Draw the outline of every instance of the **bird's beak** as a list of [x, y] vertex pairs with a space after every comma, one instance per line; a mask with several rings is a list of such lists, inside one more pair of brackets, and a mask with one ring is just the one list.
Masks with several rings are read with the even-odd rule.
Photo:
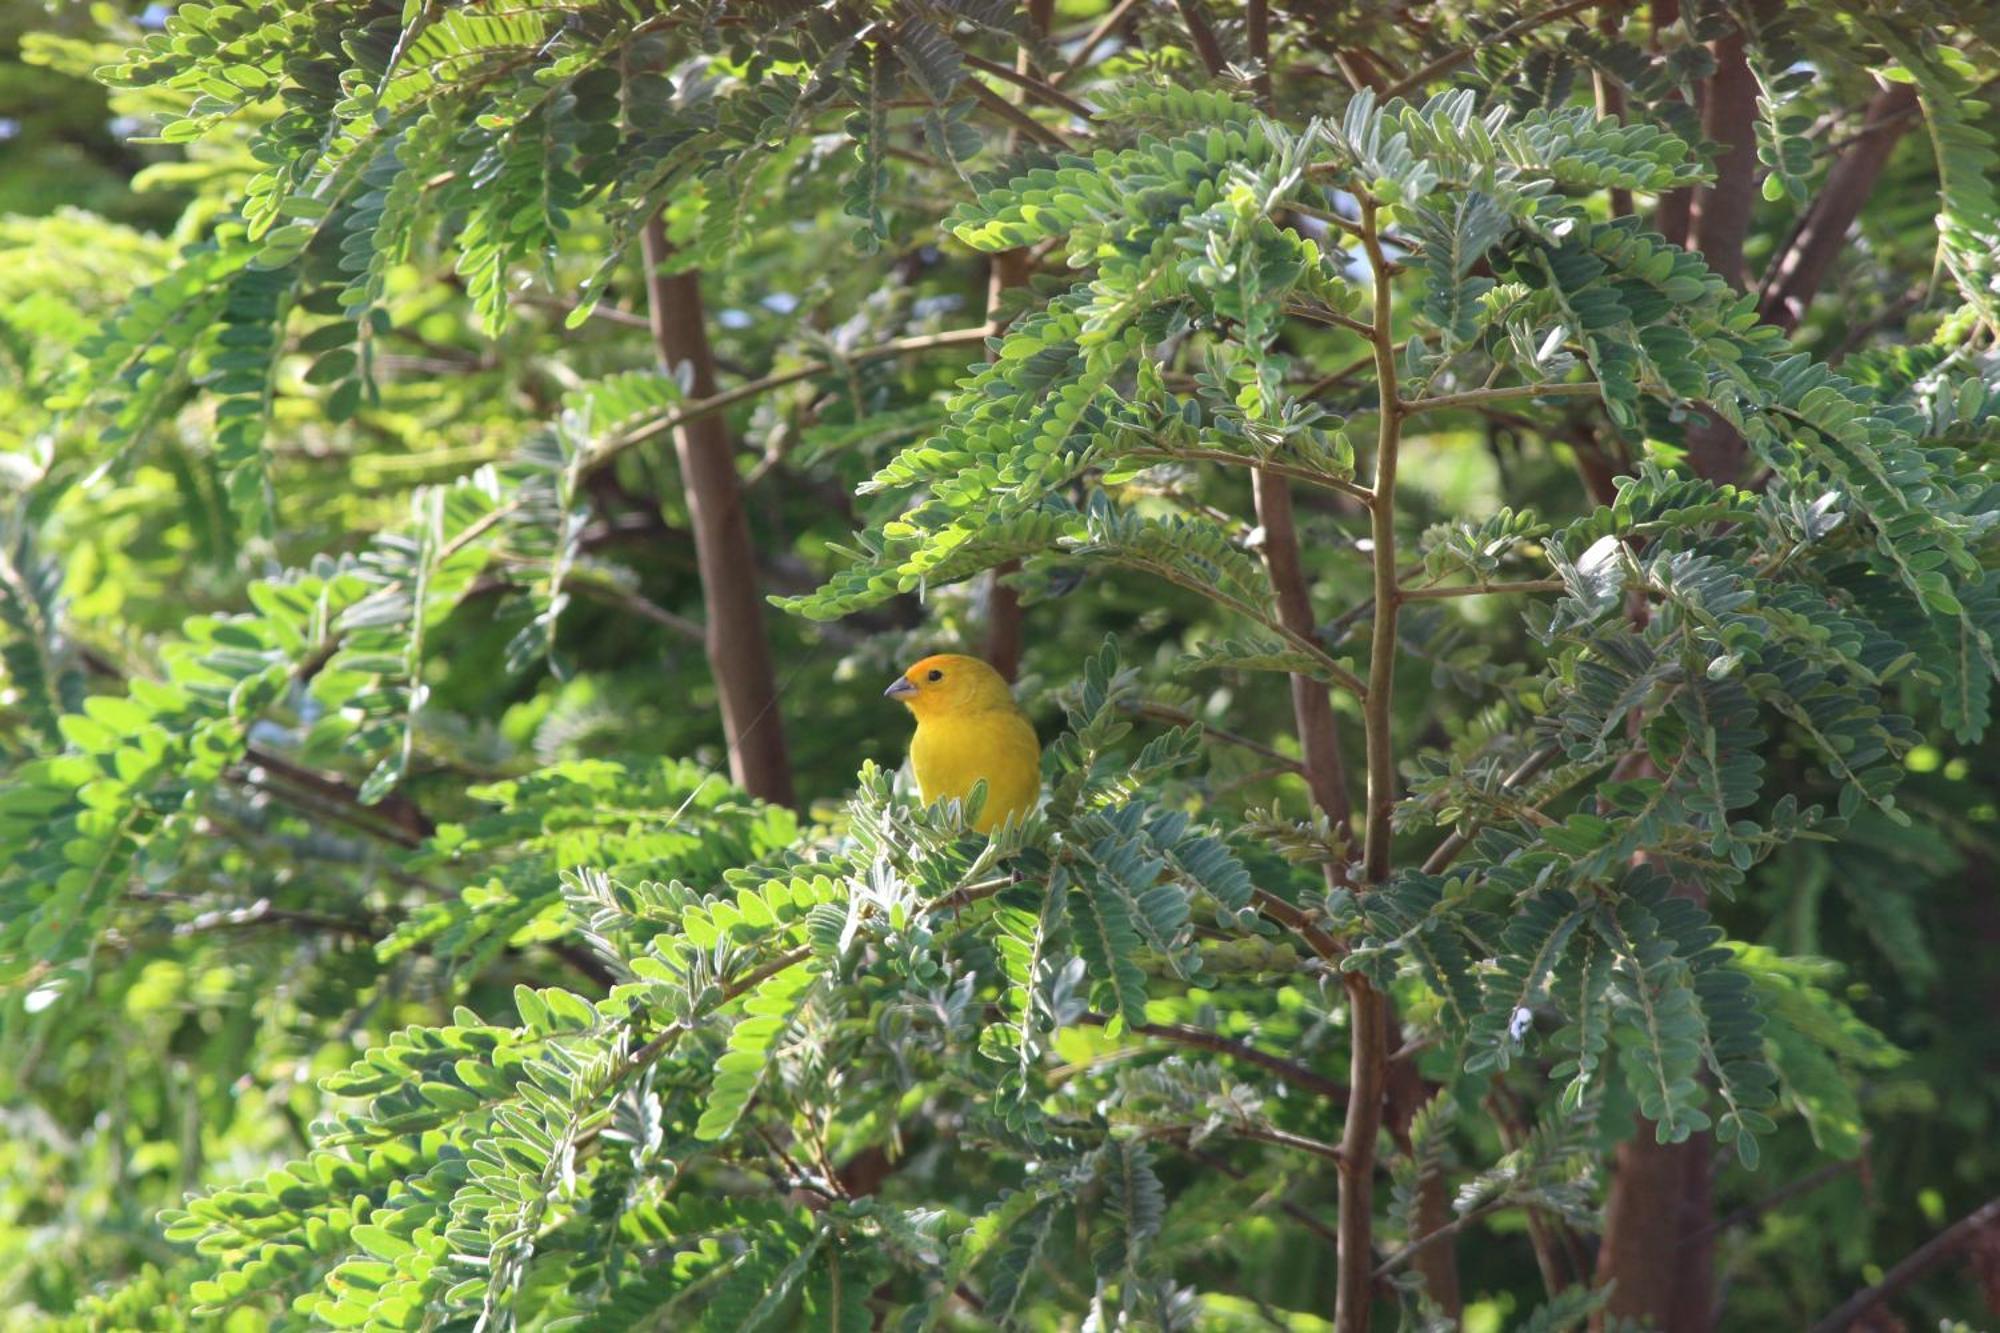
[[905, 699], [917, 692], [917, 686], [906, 677], [898, 677], [883, 693], [883, 697], [895, 700]]

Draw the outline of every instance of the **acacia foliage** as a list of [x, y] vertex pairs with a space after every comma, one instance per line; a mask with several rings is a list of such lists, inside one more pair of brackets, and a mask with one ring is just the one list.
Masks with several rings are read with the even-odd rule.
[[[1228, 75], [1191, 90], [1189, 37], [1164, 7], [1083, 81], [1089, 113], [998, 114], [969, 54], [1061, 71], [1065, 59], [1003, 7], [663, 9], [622, 4], [187, 4], [103, 63], [103, 78], [213, 170], [213, 208], [170, 262], [140, 237], [118, 249], [147, 280], [23, 374], [63, 432], [60, 452], [21, 451], [1, 588], [12, 766], [0, 797], [0, 971], [22, 996], [28, 1087], [57, 1022], [111, 1023], [96, 997], [160, 964], [226, 974], [203, 937], [267, 924], [298, 930], [307, 990], [265, 1011], [276, 1053], [250, 1072], [285, 1108], [217, 1163], [186, 1154], [152, 1268], [81, 1303], [82, 1326], [233, 1318], [348, 1327], [919, 1327], [1050, 1322], [1232, 1328], [1267, 1277], [1212, 1264], [1205, 1231], [1259, 1207], [1291, 1227], [1329, 1196], [1342, 968], [1396, 996], [1438, 1095], [1390, 1160], [1383, 1257], [1418, 1233], [1422, 1179], [1452, 1174], [1460, 1216], [1520, 1208], [1590, 1229], [1602, 1149], [1642, 1113], [1662, 1142], [1712, 1129], [1750, 1167], [1790, 1113], [1830, 1152], [1860, 1150], [1860, 1076], [1903, 1057], [1842, 1000], [1828, 968], [1733, 938], [1674, 885], [1700, 885], [1719, 909], [1820, 839], [1893, 839], [1904, 758], [1926, 728], [1970, 746], [1986, 734], [2000, 604], [1992, 584], [1991, 146], [1971, 124], [1963, 73], [1993, 40], [1972, 7], [1909, 6], [1867, 30], [1694, 5], [1692, 24], [1753, 29], [1762, 70], [1880, 66], [1918, 84], [1936, 143], [1944, 270], [1934, 337], [1831, 369], [1756, 320], [1756, 302], [1605, 199], [1665, 195], [1712, 178], [1678, 93], [1701, 44], [1654, 51], [1578, 23], [1483, 47], [1443, 92], [1357, 93], [1323, 115], [1268, 113]], [[975, 254], [1034, 248], [1052, 261], [955, 389], [872, 374], [837, 330], [817, 348], [843, 401], [808, 422], [803, 456], [868, 472], [865, 531], [785, 608], [834, 620], [1023, 560], [1019, 584], [1054, 617], [1079, 585], [1169, 589], [1190, 626], [1146, 669], [1071, 633], [1043, 812], [987, 841], [960, 808], [917, 810], [871, 765], [837, 817], [815, 824], [747, 800], [698, 764], [578, 746], [620, 720], [556, 715], [530, 747], [480, 734], [500, 707], [467, 682], [499, 663], [537, 682], [590, 671], [575, 602], [634, 607], [635, 572], [595, 558], [596, 499], [690, 403], [676, 375], [594, 364], [512, 426], [508, 456], [444, 472], [301, 553], [285, 534], [314, 498], [283, 446], [421, 411], [404, 361], [412, 273], [447, 272], [484, 340], [515, 336], [524, 281], [573, 295], [566, 327], [589, 329], [646, 218], [665, 209], [679, 264], [729, 270], [809, 204], [865, 254], [935, 241]], [[1227, 471], [1253, 465], [1350, 498], [1367, 477], [1381, 388], [1341, 368], [1372, 296], [1356, 199], [1391, 226], [1398, 404], [1413, 432], [1495, 402], [1551, 435], [1592, 412], [1639, 458], [1600, 505], [1424, 516], [1407, 589], [1534, 583], [1519, 629], [1472, 642], [1450, 599], [1406, 609], [1407, 656], [1470, 704], [1406, 758], [1400, 871], [1363, 890], [1343, 833], [1287, 801], [1250, 820], [1192, 724], [1135, 736], [1134, 714], [1198, 704], [1190, 681], [1288, 674], [1351, 691], [1368, 637], [1352, 618], [1306, 635], [1286, 625]], [[154, 464], [170, 471], [217, 564], [255, 573], [112, 664], [77, 651], [64, 592], [62, 505]], [[1697, 414], [1738, 430], [1757, 467], [1741, 488], [1671, 467]], [[1763, 150], [1782, 194], [1807, 177], [1795, 79], [1766, 88]], [[1504, 1075], [1535, 1110], [1505, 1146], [1461, 1123]], [[844, 1168], [872, 1151], [925, 1160], [908, 1188], [858, 1191]], [[1594, 67], [1627, 88], [1626, 124], [1577, 103], [1575, 79]], [[1559, 1295], [1524, 1326], [1575, 1327], [1596, 1297]], [[1340, 550], [1315, 573], [1356, 600], [1366, 562]], [[916, 331], [847, 290], [863, 335]], [[1904, 953], [1913, 927], [1884, 906], [1869, 926]], [[277, 885], [254, 865], [274, 845], [304, 867]], [[1498, 12], [1440, 37], [1456, 46], [1508, 28]], [[333, 805], [363, 836], [300, 825]], [[1419, 852], [1451, 833], [1460, 853], [1433, 869]], [[1297, 913], [1341, 948], [1314, 959]]]

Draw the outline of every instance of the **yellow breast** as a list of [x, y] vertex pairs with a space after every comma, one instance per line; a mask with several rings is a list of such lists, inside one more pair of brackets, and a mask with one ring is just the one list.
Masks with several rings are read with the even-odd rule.
[[1014, 710], [985, 710], [959, 715], [920, 718], [911, 746], [912, 765], [923, 799], [927, 804], [948, 798], [964, 800], [979, 780], [987, 782], [987, 796], [974, 828], [989, 834], [1011, 816], [1018, 820], [1033, 808], [1040, 790], [1039, 744], [1025, 716]]

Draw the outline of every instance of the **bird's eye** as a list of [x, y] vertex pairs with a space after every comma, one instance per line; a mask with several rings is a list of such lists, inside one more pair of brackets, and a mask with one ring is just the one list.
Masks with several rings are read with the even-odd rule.
[[928, 672], [927, 677], [929, 681], [936, 682], [942, 679], [944, 673], [939, 669], [933, 669]]

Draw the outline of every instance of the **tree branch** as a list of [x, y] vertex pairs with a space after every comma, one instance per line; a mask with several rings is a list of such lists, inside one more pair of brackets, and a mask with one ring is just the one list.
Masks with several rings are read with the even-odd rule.
[[1995, 1198], [1976, 1209], [1918, 1248], [1887, 1272], [1879, 1282], [1855, 1295], [1813, 1326], [1809, 1333], [1838, 1333], [1851, 1327], [1862, 1315], [1901, 1291], [1938, 1264], [1950, 1257], [1988, 1227], [2000, 1226], [2000, 1198]]
[[1211, 77], [1220, 77], [1227, 66], [1227, 60], [1214, 31], [1201, 7], [1201, 0], [1175, 0], [1193, 47]]
[[1089, 62], [1098, 47], [1128, 16], [1141, 0], [1120, 0], [1082, 41], [1064, 69], [1056, 74], [1051, 83], [1059, 85], [1075, 75]]
[[[1203, 1029], [1179, 1024], [1142, 1023], [1128, 1026], [1129, 1030], [1176, 1044], [1218, 1053], [1256, 1065], [1276, 1074], [1301, 1088], [1336, 1101], [1344, 1101], [1348, 1093], [1346, 1086], [1317, 1073], [1309, 1068], [1241, 1041]], [[1104, 1026], [1110, 1021], [1106, 1015], [1087, 1013], [1078, 1021], [1087, 1026]]]
[[[1288, 480], [1259, 469], [1253, 472], [1253, 494], [1257, 518], [1263, 529], [1262, 551], [1280, 622], [1297, 637], [1312, 640], [1316, 625], [1303, 566]], [[1304, 759], [1304, 777], [1316, 804], [1338, 827], [1351, 824], [1351, 810], [1345, 762], [1341, 749], [1337, 722], [1326, 686], [1311, 676], [1294, 672], [1288, 677], [1294, 718]], [[1337, 887], [1337, 872], [1329, 865], [1326, 870], [1329, 887]]]
[[961, 52], [961, 58], [967, 66], [1019, 87], [1030, 97], [1046, 105], [1064, 111], [1086, 122], [1095, 118], [1094, 109], [1063, 92], [1058, 88], [1016, 68], [984, 59], [970, 52]]
[[1310, 469], [1226, 451], [1207, 449], [1174, 450], [1164, 449], [1122, 450], [1121, 457], [1168, 462], [1209, 462], [1248, 468], [1346, 494], [1366, 502], [1372, 494], [1368, 489], [1353, 482]]
[[1864, 125], [1830, 169], [1824, 184], [1805, 212], [1791, 237], [1773, 258], [1762, 281], [1759, 305], [1761, 318], [1790, 332], [1798, 327], [1834, 261], [1847, 242], [1847, 234], [1873, 190], [1896, 145], [1911, 124], [1918, 105], [1913, 86], [1896, 83], [1876, 95], [1864, 113]]
[[1710, 267], [1740, 291], [1744, 288], [1743, 251], [1756, 192], [1757, 157], [1755, 139], [1757, 85], [1744, 56], [1745, 37], [1740, 30], [1714, 44], [1717, 70], [1708, 82], [1703, 109], [1703, 135], [1724, 146], [1714, 183], [1697, 190], [1693, 204], [1691, 242]]
[[1483, 407], [1495, 403], [1535, 398], [1594, 396], [1601, 395], [1601, 386], [1593, 381], [1577, 383], [1557, 383], [1486, 388], [1403, 401], [1397, 407], [1405, 418], [1426, 412], [1465, 407]]
[[1433, 60], [1391, 86], [1380, 95], [1383, 102], [1412, 93], [1471, 59], [1481, 47], [1503, 48], [1514, 39], [1568, 16], [1592, 8], [1608, 0], [1570, 0], [1545, 11], [1525, 17], [1493, 34], [1475, 47], [1465, 47]]
[[[1395, 517], [1396, 482], [1403, 408], [1399, 400], [1392, 328], [1391, 273], [1381, 245], [1375, 201], [1361, 197], [1362, 246], [1373, 278], [1373, 346], [1381, 398], [1370, 511], [1375, 601], [1365, 713], [1367, 768], [1363, 877], [1367, 887], [1379, 886], [1389, 877], [1391, 852], [1391, 814], [1396, 798], [1392, 711], [1398, 610]], [[1345, 972], [1342, 977], [1349, 999], [1351, 1093], [1340, 1146], [1345, 1158], [1339, 1197], [1340, 1252], [1335, 1319], [1336, 1333], [1368, 1333], [1372, 1282], [1373, 1177], [1376, 1141], [1380, 1129], [1387, 1072], [1387, 1015], [1382, 995], [1359, 972]]]
[[[733, 441], [726, 425], [711, 412], [676, 423], [675, 442], [704, 599], [706, 652], [722, 715], [732, 780], [751, 795], [790, 807], [796, 800], [756, 568], [756, 554], [745, 515]], [[701, 401], [719, 397], [697, 272], [662, 273], [670, 252], [663, 221], [657, 213], [648, 220], [641, 239], [654, 344], [663, 369], [672, 374], [686, 366], [691, 394]]]
[[[624, 451], [777, 388], [842, 369], [830, 361], [816, 361], [784, 371], [774, 372], [724, 391], [715, 391], [680, 404], [668, 412], [598, 446], [582, 469], [586, 477], [607, 466]], [[990, 325], [897, 339], [844, 357], [842, 366], [857, 366], [892, 358], [959, 346], [982, 345], [994, 332]]]
[[1430, 600], [1486, 595], [1527, 594], [1565, 590], [1566, 586], [1560, 579], [1549, 579], [1496, 583], [1483, 583], [1470, 585], [1430, 586], [1399, 589], [1397, 595], [1401, 601]]

